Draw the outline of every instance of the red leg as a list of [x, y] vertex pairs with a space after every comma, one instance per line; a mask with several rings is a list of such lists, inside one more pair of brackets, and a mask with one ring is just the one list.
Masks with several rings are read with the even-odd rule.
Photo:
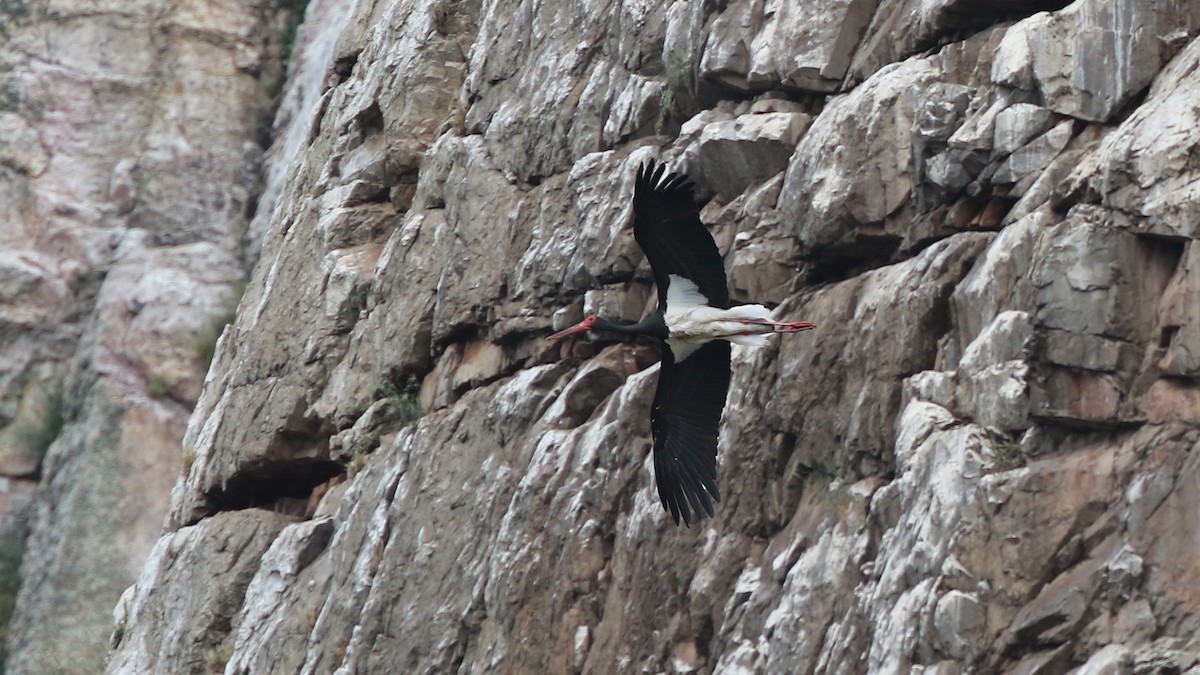
[[[817, 326], [813, 323], [805, 321], [793, 322], [778, 322], [750, 319], [739, 319], [738, 321], [745, 324], [772, 327], [772, 332], [781, 333], [795, 333], [813, 329]], [[748, 332], [743, 334], [757, 334]]]

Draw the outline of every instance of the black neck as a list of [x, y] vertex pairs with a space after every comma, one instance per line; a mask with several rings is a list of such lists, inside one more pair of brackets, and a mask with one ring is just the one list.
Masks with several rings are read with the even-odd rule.
[[635, 324], [620, 324], [598, 317], [593, 327], [594, 330], [603, 330], [627, 334], [644, 335], [665, 340], [668, 336], [668, 331], [662, 313], [655, 313], [647, 316]]

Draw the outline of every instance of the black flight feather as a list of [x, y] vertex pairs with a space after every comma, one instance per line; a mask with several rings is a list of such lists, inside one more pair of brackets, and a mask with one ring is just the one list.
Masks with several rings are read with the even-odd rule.
[[693, 281], [712, 307], [728, 308], [730, 304], [727, 281], [723, 261], [711, 235], [700, 219], [693, 192], [695, 186], [682, 175], [666, 173], [666, 166], [651, 161], [641, 166], [637, 176], [633, 202], [635, 239], [649, 260], [658, 292], [660, 309], [665, 307], [670, 274], [674, 274]]
[[716, 453], [720, 422], [730, 381], [731, 344], [724, 339], [705, 343], [681, 363], [676, 363], [670, 349], [664, 346], [660, 373], [651, 413], [655, 473], [660, 499], [677, 524], [682, 520], [690, 526], [693, 512], [713, 515], [712, 501], [721, 501], [716, 482]]

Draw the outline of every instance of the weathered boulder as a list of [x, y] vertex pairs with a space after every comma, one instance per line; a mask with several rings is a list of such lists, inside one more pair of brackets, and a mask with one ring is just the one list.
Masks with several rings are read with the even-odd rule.
[[836, 253], [856, 257], [888, 256], [902, 237], [903, 210], [910, 203], [914, 180], [912, 135], [920, 92], [936, 83], [941, 71], [930, 59], [908, 61], [883, 71], [847, 94], [833, 99], [813, 122], [793, 153], [781, 191], [779, 207], [788, 234], [793, 233], [811, 256], [821, 252], [832, 258]]
[[[146, 561], [141, 577], [121, 598], [114, 611], [113, 652], [105, 672], [135, 674], [163, 670], [169, 663], [171, 672], [200, 674], [223, 671], [233, 649], [233, 637], [240, 623], [239, 611], [254, 574], [266, 560], [264, 554], [290, 520], [287, 516], [258, 510], [242, 510], [218, 515], [192, 527], [183, 528], [160, 539]], [[163, 621], [158, 613], [162, 607], [172, 607], [172, 616]]]
[[1042, 10], [1059, 9], [1069, 0], [1016, 0], [1001, 4], [977, 0], [881, 0], [854, 55], [847, 79], [859, 83], [887, 65], [904, 59], [937, 44], [943, 43], [950, 35], [960, 35]]
[[752, 91], [779, 88], [813, 91], [832, 91], [838, 87], [848, 67], [854, 50], [874, 8], [873, 3], [862, 0], [840, 0], [818, 4], [800, 4], [777, 0], [735, 0], [712, 23], [699, 67], [701, 77], [718, 81], [736, 89]]
[[1190, 132], [1199, 119], [1194, 104], [1198, 77], [1196, 67], [1200, 59], [1200, 43], [1194, 40], [1163, 71], [1151, 87], [1146, 102], [1103, 139], [1100, 148], [1077, 167], [1065, 189], [1060, 190], [1091, 201], [1098, 197], [1102, 204], [1121, 211], [1142, 215], [1137, 227], [1149, 233], [1174, 238], [1197, 238], [1196, 224], [1199, 205], [1197, 169], [1187, 160], [1197, 151], [1196, 139]]
[[[744, 192], [748, 188], [785, 170], [795, 146], [811, 119], [808, 115], [798, 112], [769, 112], [757, 114], [744, 114], [732, 119], [705, 124], [700, 130], [696, 141], [684, 151], [682, 162], [688, 174], [704, 192], [714, 193], [718, 200], [727, 201]], [[688, 133], [688, 124], [684, 124], [683, 132]]]
[[999, 47], [992, 75], [994, 83], [1040, 93], [1046, 107], [1059, 113], [1093, 121], [1107, 121], [1152, 81], [1161, 68], [1200, 28], [1200, 9], [1190, 3], [1156, 2], [1110, 2], [1098, 0], [1077, 0], [1060, 11], [1038, 13], [1016, 24], [1008, 31]]

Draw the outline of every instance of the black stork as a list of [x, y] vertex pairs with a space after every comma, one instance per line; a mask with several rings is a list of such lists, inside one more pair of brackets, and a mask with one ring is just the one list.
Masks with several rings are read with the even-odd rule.
[[765, 346], [768, 334], [801, 332], [816, 327], [812, 322], [774, 322], [767, 308], [759, 304], [731, 305], [723, 262], [713, 238], [700, 219], [691, 183], [683, 174], [665, 174], [666, 167], [652, 161], [641, 166], [637, 174], [633, 199], [634, 237], [649, 261], [658, 293], [658, 311], [629, 326], [593, 316], [548, 338], [559, 339], [593, 330], [650, 336], [664, 342], [659, 379], [651, 410], [654, 467], [659, 498], [678, 526], [681, 519], [690, 526], [693, 513], [713, 515], [712, 501], [721, 501], [716, 481], [716, 455], [719, 427], [731, 378], [731, 343], [753, 346]]

